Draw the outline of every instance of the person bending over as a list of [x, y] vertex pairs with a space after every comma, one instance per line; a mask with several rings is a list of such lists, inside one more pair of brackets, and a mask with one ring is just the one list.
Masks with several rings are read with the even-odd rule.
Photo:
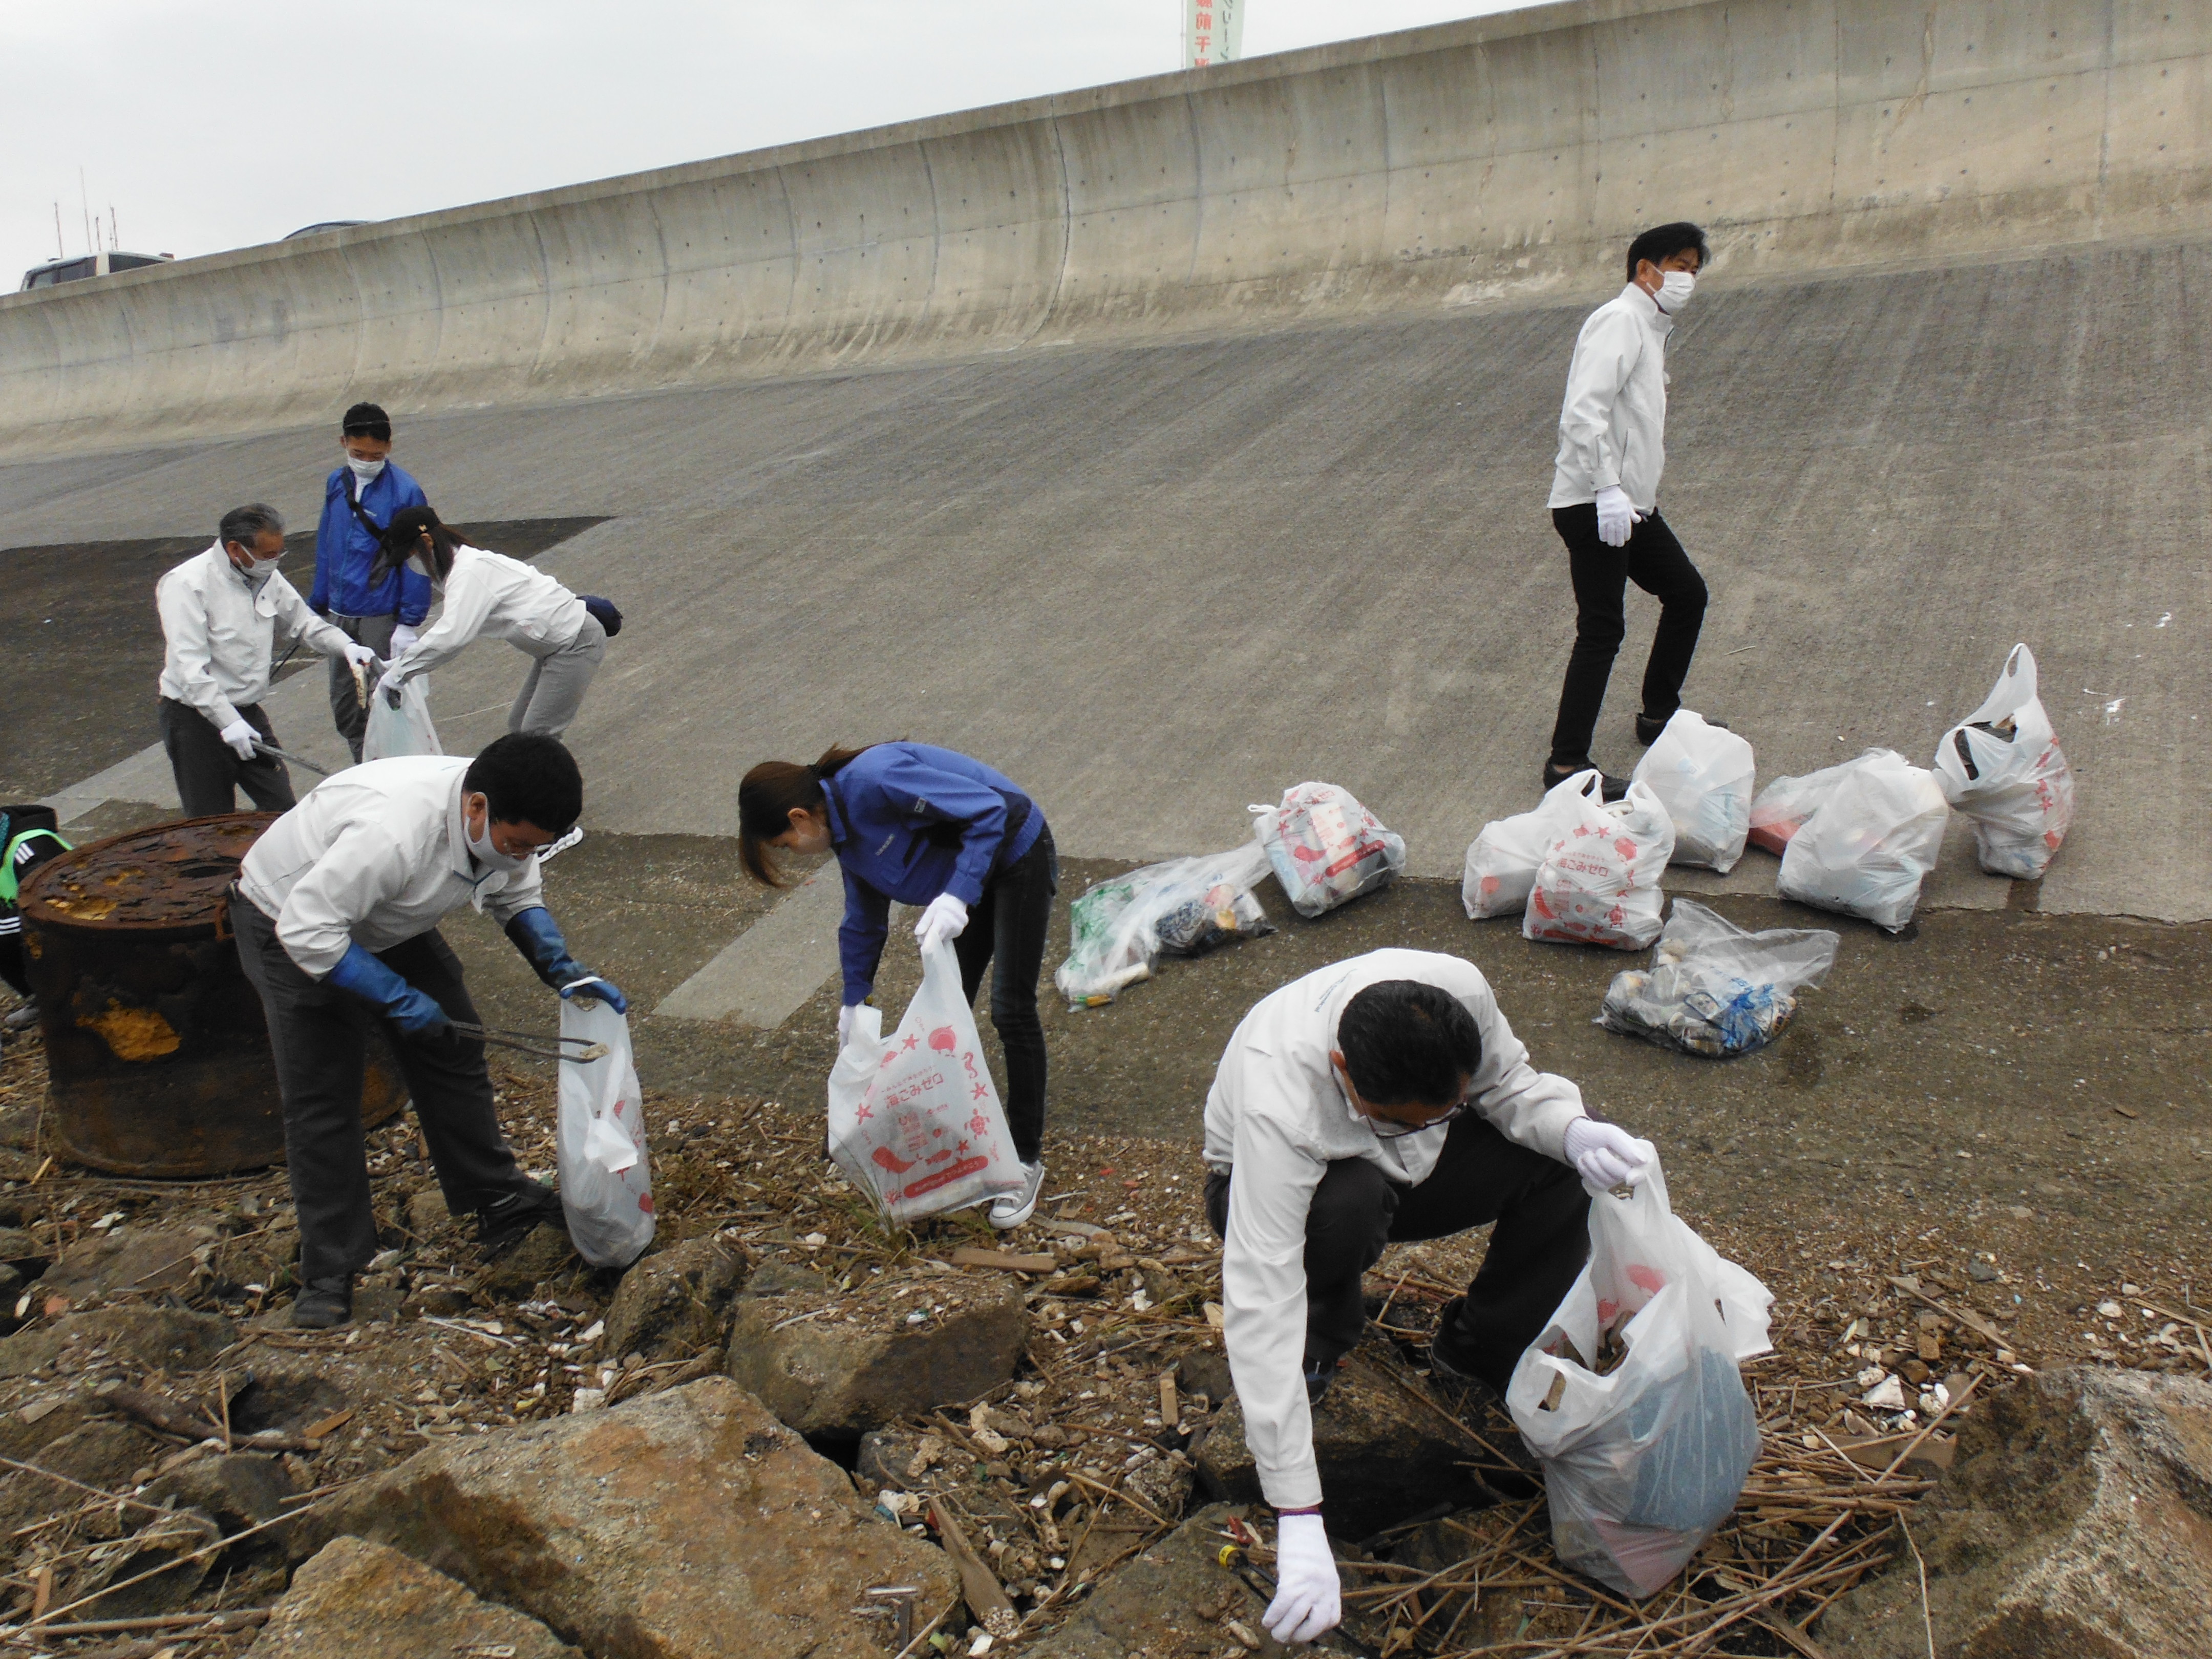
[[871, 995], [887, 934], [890, 902], [926, 907], [915, 933], [924, 951], [939, 939], [953, 941], [966, 1000], [972, 1005], [986, 968], [994, 963], [990, 1014], [1006, 1059], [1006, 1121], [1024, 1175], [1022, 1189], [994, 1200], [988, 1218], [1000, 1230], [1019, 1226], [1032, 1214], [1042, 1187], [1048, 1054], [1037, 1003], [1037, 986], [1059, 873], [1054, 843], [1042, 811], [1011, 781], [981, 763], [947, 749], [899, 741], [852, 750], [833, 747], [811, 765], [765, 762], [747, 772], [739, 788], [740, 857], [750, 874], [767, 885], [782, 884], [769, 848], [838, 857], [845, 887], [846, 908], [839, 934], [844, 988], [837, 1030], [841, 1048], [848, 1037], [854, 1010]]
[[1449, 955], [1386, 948], [1316, 970], [1262, 999], [1237, 1026], [1219, 1062], [1204, 1111], [1206, 1214], [1223, 1243], [1223, 1295], [1228, 1358], [1264, 1495], [1279, 1516], [1278, 1593], [1264, 1620], [1279, 1641], [1309, 1641], [1339, 1622], [1339, 1583], [1322, 1518], [1323, 1495], [1312, 1443], [1311, 1414], [1365, 1328], [1362, 1278], [1390, 1243], [1437, 1238], [1495, 1222], [1486, 1255], [1465, 1293], [1444, 1304], [1431, 1355], [1431, 1372], [1503, 1392], [1520, 1357], [1572, 1285], [1587, 1256], [1587, 1190], [1642, 1181], [1656, 1152], [1616, 1126], [1591, 1119], [1571, 1081], [1534, 1070], [1476, 967]]
[[370, 762], [328, 778], [266, 830], [246, 854], [228, 908], [240, 960], [266, 1013], [283, 1106], [289, 1177], [301, 1237], [295, 1325], [325, 1329], [350, 1317], [353, 1279], [378, 1251], [361, 1115], [366, 1030], [377, 1024], [401, 1069], [449, 1212], [477, 1215], [479, 1238], [494, 1255], [544, 1221], [560, 1224], [559, 1197], [520, 1170], [499, 1127], [482, 1042], [454, 1027], [480, 1023], [458, 959], [437, 930], [445, 915], [467, 907], [489, 913], [547, 986], [565, 998], [580, 993], [627, 1011], [620, 989], [574, 961], [544, 901], [537, 852], [567, 831], [580, 813], [583, 786], [574, 758], [550, 737], [508, 734], [475, 757], [404, 757]]

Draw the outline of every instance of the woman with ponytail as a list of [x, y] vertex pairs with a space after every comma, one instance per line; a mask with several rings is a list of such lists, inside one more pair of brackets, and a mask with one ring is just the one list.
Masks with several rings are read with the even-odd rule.
[[[405, 682], [439, 667], [481, 635], [506, 639], [534, 661], [509, 714], [507, 730], [560, 738], [572, 721], [605, 654], [607, 635], [619, 625], [619, 615], [606, 601], [578, 596], [531, 564], [466, 544], [426, 505], [394, 514], [371, 572], [374, 582], [405, 565], [427, 575], [443, 607], [436, 621], [393, 659], [375, 689], [396, 705]], [[615, 617], [611, 626], [603, 626], [603, 615]]]
[[811, 765], [778, 761], [757, 764], [743, 778], [738, 795], [741, 862], [754, 878], [772, 887], [786, 884], [775, 852], [837, 855], [845, 886], [846, 908], [839, 935], [843, 988], [838, 1030], [841, 1047], [849, 1034], [854, 1009], [870, 997], [887, 935], [890, 901], [925, 908], [915, 934], [925, 951], [940, 939], [952, 942], [968, 1000], [972, 1005], [987, 966], [994, 964], [990, 1013], [1006, 1058], [1006, 1120], [1025, 1176], [1022, 1190], [994, 1200], [988, 1219], [1003, 1230], [1028, 1220], [1041, 1191], [1048, 1056], [1036, 1000], [1047, 930], [1058, 880], [1056, 850], [1042, 813], [1013, 782], [981, 763], [947, 749], [897, 741], [852, 750], [834, 746]]

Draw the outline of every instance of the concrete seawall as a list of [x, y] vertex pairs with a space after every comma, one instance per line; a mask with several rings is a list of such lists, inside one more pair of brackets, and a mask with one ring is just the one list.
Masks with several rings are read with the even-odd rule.
[[1607, 286], [1625, 239], [1650, 222], [1699, 218], [1729, 272], [1787, 274], [1865, 264], [1948, 262], [2018, 249], [2202, 233], [2212, 222], [2212, 42], [2199, 8], [2164, 0], [1587, 0], [895, 126], [209, 257], [0, 301], [0, 453], [20, 457], [319, 422], [358, 395], [413, 411], [530, 402], [1404, 308], [1512, 305]]

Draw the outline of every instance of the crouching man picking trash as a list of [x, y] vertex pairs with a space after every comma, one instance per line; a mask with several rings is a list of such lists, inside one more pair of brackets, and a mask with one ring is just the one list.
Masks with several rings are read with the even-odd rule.
[[537, 851], [562, 836], [581, 813], [582, 784], [574, 759], [554, 738], [510, 733], [475, 757], [408, 757], [373, 761], [329, 778], [265, 831], [246, 855], [228, 908], [243, 968], [264, 1005], [281, 1091], [290, 1186], [301, 1241], [295, 1326], [326, 1329], [351, 1317], [353, 1279], [378, 1251], [361, 1115], [366, 1029], [377, 1023], [401, 1069], [449, 1212], [477, 1214], [480, 1238], [494, 1255], [544, 1221], [561, 1224], [559, 1198], [520, 1170], [499, 1127], [482, 1041], [454, 1027], [479, 1021], [455, 954], [435, 929], [446, 915], [469, 905], [490, 914], [546, 984], [565, 998], [580, 991], [626, 1012], [621, 991], [574, 961], [544, 902]]
[[1449, 955], [1387, 948], [1317, 970], [1262, 999], [1237, 1027], [1219, 1064], [1204, 1117], [1207, 1216], [1224, 1243], [1223, 1278], [1228, 1356], [1264, 1493], [1279, 1516], [1278, 1592], [1264, 1620], [1279, 1641], [1310, 1641], [1340, 1622], [1340, 1581], [1325, 1529], [1310, 1415], [1364, 1328], [1362, 1278], [1391, 1242], [1432, 1239], [1496, 1222], [1486, 1260], [1464, 1295], [1444, 1304], [1432, 1352], [1433, 1373], [1504, 1390], [1521, 1354], [1571, 1286], [1587, 1255], [1587, 1192], [1642, 1180], [1656, 1152], [1617, 1127], [1589, 1118], [1575, 1083], [1532, 1068], [1477, 968]]

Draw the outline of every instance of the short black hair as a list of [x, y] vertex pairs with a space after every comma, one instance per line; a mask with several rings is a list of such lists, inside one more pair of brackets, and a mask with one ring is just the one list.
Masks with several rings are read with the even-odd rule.
[[565, 833], [581, 814], [582, 788], [580, 772], [573, 757], [559, 739], [543, 734], [510, 733], [495, 739], [472, 761], [464, 778], [464, 792], [485, 795], [490, 821], [509, 823], [527, 823], [554, 836]]
[[276, 508], [257, 501], [234, 508], [223, 514], [219, 523], [218, 541], [224, 545], [234, 543], [252, 550], [264, 532], [273, 531], [282, 536], [284, 532], [284, 521]]
[[1438, 1108], [1457, 1103], [1464, 1079], [1479, 1069], [1482, 1054], [1480, 1033], [1471, 1013], [1458, 999], [1433, 984], [1403, 979], [1381, 981], [1362, 989], [1347, 1002], [1340, 1018], [1336, 1042], [1356, 1092], [1370, 1104], [1389, 1107], [1412, 1105]]
[[1693, 249], [1698, 255], [1700, 270], [1711, 261], [1705, 232], [1696, 224], [1680, 221], [1645, 230], [1634, 239], [1627, 249], [1626, 280], [1634, 280], [1640, 263], [1649, 258], [1656, 266], [1680, 252]]
[[388, 416], [382, 407], [373, 403], [362, 402], [353, 405], [346, 410], [342, 422], [342, 436], [362, 436], [386, 442], [392, 441], [392, 429]]

